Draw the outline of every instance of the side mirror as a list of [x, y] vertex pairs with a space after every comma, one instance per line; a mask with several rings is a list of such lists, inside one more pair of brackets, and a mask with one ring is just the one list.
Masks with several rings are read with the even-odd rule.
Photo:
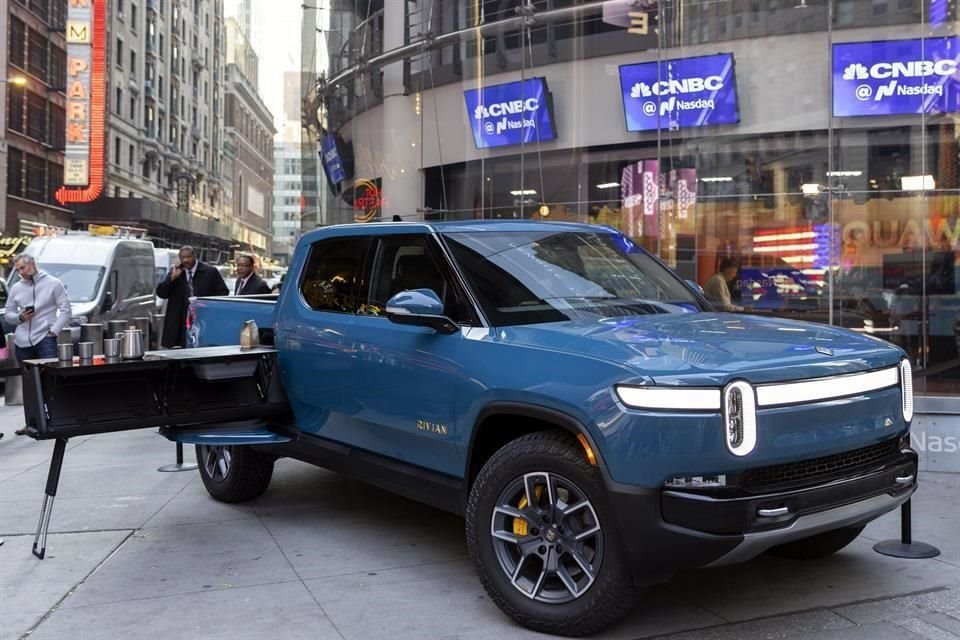
[[113, 292], [107, 291], [104, 297], [102, 307], [102, 312], [106, 312], [110, 310], [113, 306], [115, 302]]
[[686, 284], [696, 291], [702, 295], [704, 294], [704, 290], [702, 286], [694, 280], [687, 279], [689, 280], [685, 280]]
[[429, 289], [402, 290], [387, 301], [386, 314], [390, 321], [399, 324], [430, 327], [439, 333], [450, 334], [455, 333], [459, 328], [456, 323], [443, 314], [443, 304], [435, 292]]

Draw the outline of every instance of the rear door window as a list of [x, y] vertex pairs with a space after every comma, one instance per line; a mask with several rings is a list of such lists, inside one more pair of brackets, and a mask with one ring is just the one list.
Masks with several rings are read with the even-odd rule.
[[312, 310], [355, 314], [360, 310], [366, 298], [366, 284], [363, 273], [370, 237], [354, 237], [328, 238], [312, 245], [300, 288], [304, 301]]

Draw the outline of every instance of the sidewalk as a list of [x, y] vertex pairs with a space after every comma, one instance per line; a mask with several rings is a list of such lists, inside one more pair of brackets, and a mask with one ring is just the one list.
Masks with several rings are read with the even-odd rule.
[[[155, 468], [174, 461], [174, 445], [149, 430], [70, 439], [53, 513], [46, 560], [39, 561], [29, 553], [41, 503], [52, 444], [12, 435], [23, 417], [19, 407], [0, 409], [0, 538], [0, 640], [29, 639], [225, 638], [400, 639], [545, 637], [515, 626], [488, 600], [466, 557], [462, 519], [296, 461], [280, 460], [268, 493], [252, 503], [229, 506], [209, 499], [196, 472], [158, 473]], [[685, 572], [666, 585], [649, 590], [631, 617], [602, 637], [625, 639], [662, 637], [691, 640], [802, 638], [846, 640], [960, 639], [960, 474], [925, 473], [914, 501], [914, 538], [939, 546], [943, 555], [933, 560], [896, 560], [872, 552], [873, 542], [900, 535], [897, 512], [874, 523], [845, 551], [824, 561], [798, 562], [765, 556], [738, 566]]]

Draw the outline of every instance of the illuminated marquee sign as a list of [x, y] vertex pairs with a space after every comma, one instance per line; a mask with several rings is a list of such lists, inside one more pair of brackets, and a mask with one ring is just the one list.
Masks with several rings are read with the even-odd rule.
[[383, 199], [381, 190], [379, 186], [379, 179], [371, 180], [361, 179], [356, 181], [354, 188], [354, 196], [353, 205], [355, 222], [368, 222], [380, 216], [383, 203]]
[[64, 157], [64, 184], [56, 193], [56, 200], [63, 205], [90, 202], [100, 195], [103, 185], [104, 151], [105, 64], [106, 0], [69, 0], [66, 27], [67, 52], [66, 127], [66, 141]]

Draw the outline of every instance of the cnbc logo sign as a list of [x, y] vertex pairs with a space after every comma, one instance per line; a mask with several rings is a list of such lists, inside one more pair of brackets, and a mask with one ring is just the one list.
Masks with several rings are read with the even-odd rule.
[[849, 81], [892, 79], [879, 85], [875, 92], [872, 85], [864, 83], [857, 86], [855, 93], [858, 100], [865, 101], [872, 100], [879, 101], [892, 96], [936, 95], [944, 96], [944, 83], [912, 85], [902, 84], [897, 78], [946, 78], [957, 73], [957, 60], [942, 60], [938, 61], [922, 60], [910, 62], [883, 62], [872, 65], [869, 69], [862, 64], [854, 63], [844, 69], [843, 79]]
[[833, 48], [833, 114], [837, 117], [905, 114], [948, 113], [960, 110], [960, 88], [956, 76], [960, 62], [957, 37], [942, 38], [836, 44]]

